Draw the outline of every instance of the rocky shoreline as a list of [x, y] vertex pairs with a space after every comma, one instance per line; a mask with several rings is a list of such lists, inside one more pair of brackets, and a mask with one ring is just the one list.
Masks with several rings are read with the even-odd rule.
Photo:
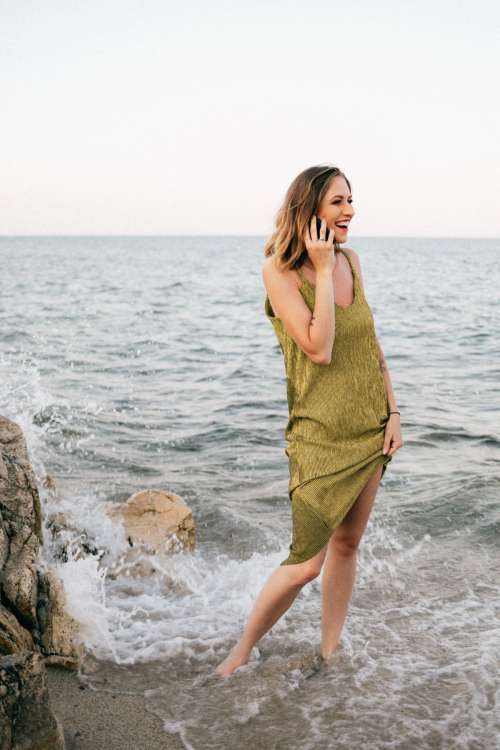
[[[47, 565], [44, 556], [44, 529], [48, 530], [58, 558], [65, 561], [67, 523], [61, 513], [55, 513], [44, 519], [35, 475], [31, 465], [23, 432], [15, 422], [0, 416], [0, 750], [66, 750], [104, 747], [111, 748], [176, 748], [182, 746], [163, 732], [160, 720], [145, 711], [142, 696], [95, 690], [80, 679], [80, 672], [87, 651], [79, 638], [79, 624], [66, 610], [66, 597], [63, 584], [56, 572]], [[149, 571], [139, 561], [141, 548], [151, 553], [193, 549], [195, 542], [195, 530], [191, 512], [178, 495], [160, 490], [146, 490], [133, 495], [128, 502], [110, 506], [110, 516], [123, 522], [128, 544], [125, 557], [129, 575], [147, 575]], [[82, 539], [79, 552], [83, 555], [99, 553], [90, 540]], [[46, 476], [46, 488], [55, 495], [55, 482]], [[119, 571], [110, 570], [110, 575], [118, 575]]]

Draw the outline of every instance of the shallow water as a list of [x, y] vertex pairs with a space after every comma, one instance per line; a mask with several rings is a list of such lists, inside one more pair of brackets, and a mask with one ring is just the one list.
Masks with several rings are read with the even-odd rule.
[[[500, 314], [497, 299], [500, 242], [494, 240], [354, 239], [349, 243], [360, 254], [366, 289], [402, 415], [403, 446], [386, 470], [360, 550], [356, 585], [339, 649], [330, 666], [318, 659], [321, 591], [319, 578], [304, 588], [290, 610], [256, 646], [249, 664], [226, 681], [213, 677], [213, 669], [236, 640], [255, 598], [270, 572], [286, 557], [291, 531], [284, 435], [287, 406], [282, 355], [263, 311], [264, 292], [260, 274], [263, 238], [218, 237], [110, 238], [0, 238], [2, 318], [0, 365], [0, 413], [17, 421], [25, 432], [45, 511], [60, 509], [103, 550], [103, 557], [56, 562], [47, 532], [46, 564], [55, 565], [66, 583], [69, 610], [82, 622], [82, 637], [98, 664], [84, 676], [95, 688], [146, 692], [147, 707], [165, 721], [165, 731], [179, 735], [186, 748], [236, 747], [248, 740], [257, 748], [497, 748], [498, 743], [500, 621], [499, 572], [500, 468], [499, 435]], [[192, 509], [198, 531], [196, 552], [155, 559], [156, 574], [135, 580], [121, 561], [127, 540], [103, 513], [106, 505], [147, 487], [177, 491]], [[57, 480], [59, 501], [50, 500], [42, 484], [46, 471]]]

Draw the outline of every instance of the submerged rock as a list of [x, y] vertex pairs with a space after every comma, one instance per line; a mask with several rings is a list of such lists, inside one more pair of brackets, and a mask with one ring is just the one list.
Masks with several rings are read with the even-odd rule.
[[121, 519], [124, 524], [125, 530], [130, 548], [142, 547], [153, 553], [164, 553], [191, 550], [195, 547], [195, 528], [191, 510], [184, 502], [180, 496], [173, 492], [154, 489], [149, 489], [134, 494], [126, 502], [113, 505], [105, 511], [114, 519]]
[[86, 530], [79, 530], [69, 522], [65, 514], [61, 510], [48, 514], [46, 521], [46, 526], [51, 538], [51, 552], [54, 559], [66, 562], [70, 559], [74, 561], [91, 555], [97, 557], [102, 557], [103, 552], [89, 536]]

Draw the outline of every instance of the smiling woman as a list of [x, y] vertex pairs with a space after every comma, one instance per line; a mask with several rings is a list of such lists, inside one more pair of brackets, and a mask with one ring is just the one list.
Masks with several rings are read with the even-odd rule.
[[293, 527], [289, 554], [268, 579], [255, 604], [241, 639], [216, 671], [226, 676], [248, 660], [252, 647], [292, 603], [300, 588], [324, 571], [321, 655], [329, 660], [339, 641], [355, 576], [357, 548], [366, 527], [377, 489], [395, 450], [402, 445], [399, 432], [399, 413], [382, 366], [373, 317], [364, 293], [357, 254], [338, 245], [345, 240], [353, 212], [351, 186], [346, 176], [336, 166], [320, 166], [307, 169], [292, 182], [277, 216], [276, 229], [264, 248], [263, 280], [267, 293], [264, 304], [265, 313], [274, 329], [284, 358], [289, 416], [285, 431], [290, 478], [288, 487]]

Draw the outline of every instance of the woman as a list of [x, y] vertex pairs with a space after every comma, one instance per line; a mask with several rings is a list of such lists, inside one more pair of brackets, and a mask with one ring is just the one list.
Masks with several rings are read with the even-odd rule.
[[355, 578], [358, 546], [365, 530], [380, 481], [395, 452], [401, 447], [400, 417], [383, 353], [378, 343], [371, 311], [365, 297], [359, 257], [353, 249], [341, 249], [339, 245], [346, 242], [349, 223], [354, 214], [350, 184], [346, 176], [335, 166], [315, 166], [300, 173], [292, 183], [277, 216], [276, 229], [265, 246], [262, 274], [266, 290], [265, 313], [272, 324], [284, 356], [289, 414], [286, 433], [290, 475], [288, 490], [292, 511], [293, 533], [288, 556], [270, 576], [257, 599], [240, 640], [215, 672], [224, 677], [248, 661], [253, 646], [289, 608], [302, 587], [322, 573], [321, 657], [330, 660], [339, 642]]

